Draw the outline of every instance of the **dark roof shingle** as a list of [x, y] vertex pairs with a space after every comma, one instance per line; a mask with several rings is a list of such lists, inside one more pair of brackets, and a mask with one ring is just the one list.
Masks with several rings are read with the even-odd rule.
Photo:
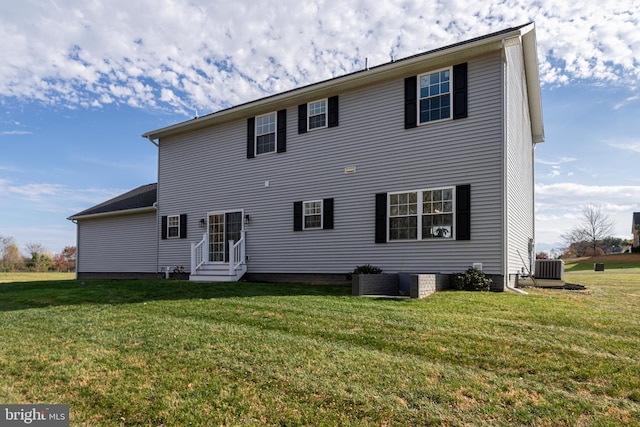
[[74, 219], [85, 216], [103, 213], [108, 213], [150, 207], [157, 201], [157, 183], [154, 183], [141, 186], [135, 189], [92, 207], [69, 217], [69, 219]]

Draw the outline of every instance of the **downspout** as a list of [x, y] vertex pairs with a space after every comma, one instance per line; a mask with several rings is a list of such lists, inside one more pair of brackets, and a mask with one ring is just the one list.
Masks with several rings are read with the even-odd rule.
[[503, 138], [501, 146], [502, 150], [502, 160], [503, 162], [501, 182], [502, 194], [502, 215], [501, 226], [502, 230], [500, 243], [502, 256], [501, 264], [501, 268], [503, 275], [503, 282], [508, 290], [509, 289], [508, 256], [509, 258], [507, 245], [509, 240], [507, 234], [509, 233], [507, 208], [508, 204], [507, 176], [508, 172], [508, 152], [507, 148], [508, 138], [508, 110], [507, 106], [508, 100], [508, 77], [507, 73], [508, 59], [506, 49], [506, 43], [503, 38], [501, 52], [503, 61], [501, 69], [502, 79], [502, 138]]
[[147, 139], [154, 145], [158, 148], [157, 173], [157, 193], [156, 200], [153, 204], [153, 206], [156, 210], [156, 274], [160, 273], [159, 266], [159, 256], [160, 234], [160, 226], [159, 217], [158, 200], [160, 191], [159, 190], [159, 173], [160, 169], [159, 148], [159, 143], [155, 142], [150, 136], [147, 136]]
[[76, 225], [76, 258], [75, 275], [75, 279], [78, 280], [79, 254], [80, 254], [79, 247], [79, 242], [80, 238], [79, 234], [80, 232], [80, 228], [77, 220], [72, 220], [70, 221]]

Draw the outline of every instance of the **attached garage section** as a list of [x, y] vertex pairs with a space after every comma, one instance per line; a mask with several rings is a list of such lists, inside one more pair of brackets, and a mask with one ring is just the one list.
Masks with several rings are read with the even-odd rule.
[[157, 217], [155, 203], [157, 194], [156, 183], [138, 188], [73, 216], [68, 218], [77, 224], [77, 279], [100, 278], [132, 278], [157, 277], [157, 229]]

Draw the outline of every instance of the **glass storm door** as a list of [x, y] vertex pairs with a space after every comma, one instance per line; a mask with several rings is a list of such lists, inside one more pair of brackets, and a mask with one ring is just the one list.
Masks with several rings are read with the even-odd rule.
[[209, 262], [227, 263], [229, 259], [229, 240], [236, 242], [241, 238], [241, 233], [243, 225], [242, 218], [242, 212], [232, 212], [209, 214]]

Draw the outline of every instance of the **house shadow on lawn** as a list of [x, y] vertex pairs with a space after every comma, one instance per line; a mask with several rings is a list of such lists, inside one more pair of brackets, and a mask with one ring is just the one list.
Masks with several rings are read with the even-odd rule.
[[172, 280], [80, 280], [58, 281], [18, 282], [0, 284], [0, 311], [9, 311], [56, 306], [92, 304], [104, 305], [134, 304], [148, 301], [230, 298], [242, 298], [268, 296], [334, 296], [339, 297], [351, 295], [351, 289], [343, 286], [317, 285], [281, 283], [231, 282], [203, 283]]

